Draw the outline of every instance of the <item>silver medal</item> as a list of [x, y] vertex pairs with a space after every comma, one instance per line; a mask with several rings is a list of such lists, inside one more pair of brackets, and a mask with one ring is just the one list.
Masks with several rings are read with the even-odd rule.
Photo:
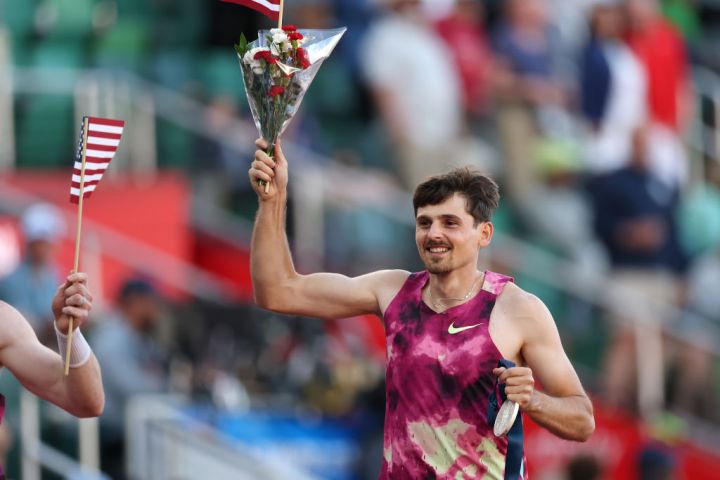
[[519, 409], [519, 405], [515, 402], [507, 400], [503, 403], [499, 410], [495, 420], [493, 432], [494, 432], [495, 436], [500, 437], [504, 436], [509, 432], [513, 425], [517, 416]]

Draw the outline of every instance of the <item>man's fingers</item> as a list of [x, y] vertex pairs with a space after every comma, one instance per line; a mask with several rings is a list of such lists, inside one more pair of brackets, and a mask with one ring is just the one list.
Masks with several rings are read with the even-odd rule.
[[255, 144], [258, 149], [263, 150], [267, 150], [268, 146], [268, 143], [263, 137], [256, 139]]
[[252, 168], [263, 172], [272, 177], [273, 177], [275, 173], [271, 167], [267, 164], [266, 163], [255, 160], [252, 164]]
[[513, 367], [508, 369], [501, 373], [498, 379], [501, 382], [506, 382], [509, 378], [514, 377], [532, 376], [532, 370], [526, 367]]
[[252, 180], [262, 180], [267, 182], [271, 182], [273, 180], [272, 179], [269, 175], [262, 171], [252, 168], [249, 173]]
[[85, 320], [88, 316], [88, 310], [71, 306], [66, 306], [62, 308], [62, 313], [67, 316], [79, 320]]
[[271, 167], [275, 167], [276, 163], [276, 161], [266, 153], [262, 150], [256, 150], [255, 155], [254, 154], [255, 161], [260, 162], [266, 164]]
[[530, 376], [509, 376], [505, 382], [506, 385], [510, 386], [521, 385], [534, 384], [534, 379]]
[[73, 306], [85, 309], [90, 310], [92, 306], [91, 302], [84, 296], [80, 294], [76, 294], [69, 297], [66, 301], [66, 306]]
[[66, 279], [68, 283], [81, 283], [85, 284], [87, 283], [88, 277], [86, 273], [80, 272], [76, 272], [78, 273], [72, 273], [67, 276]]
[[91, 301], [93, 300], [93, 297], [86, 285], [78, 283], [72, 285], [65, 289], [64, 294], [65, 298], [75, 295], [81, 295]]

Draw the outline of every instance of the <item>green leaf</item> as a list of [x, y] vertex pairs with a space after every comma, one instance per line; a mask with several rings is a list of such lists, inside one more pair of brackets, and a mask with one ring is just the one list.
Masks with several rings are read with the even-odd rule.
[[243, 57], [245, 54], [249, 49], [247, 40], [243, 33], [241, 33], [238, 44], [234, 45], [234, 47], [236, 51], [240, 57]]

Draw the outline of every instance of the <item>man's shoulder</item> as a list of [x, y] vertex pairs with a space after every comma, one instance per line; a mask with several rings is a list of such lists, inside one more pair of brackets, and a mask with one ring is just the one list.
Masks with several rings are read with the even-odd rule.
[[383, 289], [390, 288], [388, 289], [400, 288], [413, 274], [405, 270], [393, 269], [386, 270], [379, 270], [372, 273], [373, 281], [377, 286]]
[[499, 296], [497, 301], [501, 306], [505, 314], [513, 319], [520, 320], [536, 320], [541, 317], [548, 314], [546, 305], [535, 295], [526, 291], [514, 283], [508, 282]]

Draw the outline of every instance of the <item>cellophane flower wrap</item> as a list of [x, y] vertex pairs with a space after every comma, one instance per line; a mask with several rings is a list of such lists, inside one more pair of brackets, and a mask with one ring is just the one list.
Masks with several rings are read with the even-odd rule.
[[308, 29], [298, 30], [294, 25], [285, 25], [282, 29], [260, 30], [256, 41], [248, 43], [243, 35], [235, 48], [238, 55], [249, 105], [257, 128], [262, 137], [270, 144], [270, 151], [297, 111], [304, 96], [323, 62], [331, 53], [346, 30], [345, 28], [333, 29]]

